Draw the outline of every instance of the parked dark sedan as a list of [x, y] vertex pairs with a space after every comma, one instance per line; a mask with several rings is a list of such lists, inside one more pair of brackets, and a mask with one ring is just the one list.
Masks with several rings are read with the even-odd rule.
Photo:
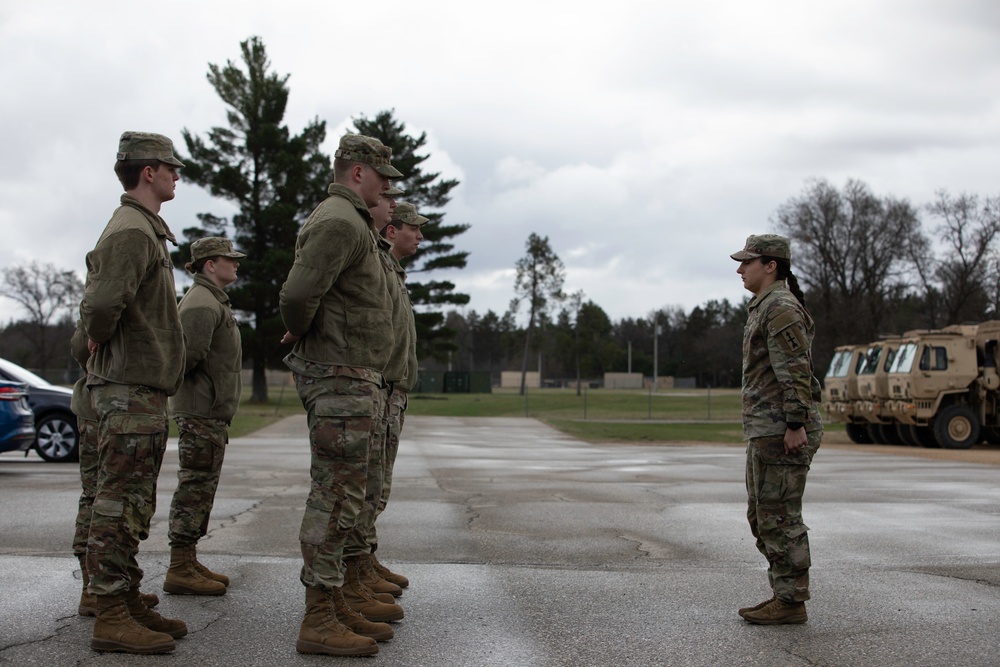
[[22, 383], [6, 381], [0, 381], [0, 452], [15, 451], [26, 451], [31, 447], [35, 438], [34, 421], [33, 414], [27, 402], [27, 385]]
[[36, 437], [34, 446], [40, 457], [47, 461], [60, 462], [78, 460], [79, 435], [76, 418], [70, 408], [72, 393], [70, 389], [54, 385], [25, 369], [0, 357], [0, 379], [28, 384], [28, 402], [34, 415]]

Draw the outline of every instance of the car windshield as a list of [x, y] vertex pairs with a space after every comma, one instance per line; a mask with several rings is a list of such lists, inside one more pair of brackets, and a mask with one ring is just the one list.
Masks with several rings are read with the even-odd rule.
[[29, 371], [5, 359], [0, 358], [0, 370], [16, 379], [17, 381], [22, 382], [35, 387], [48, 387], [52, 386], [49, 382]]

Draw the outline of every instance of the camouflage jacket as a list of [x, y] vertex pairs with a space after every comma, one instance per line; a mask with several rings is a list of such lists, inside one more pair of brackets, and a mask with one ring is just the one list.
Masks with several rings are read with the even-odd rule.
[[281, 290], [279, 299], [281, 316], [288, 331], [299, 338], [285, 363], [294, 369], [308, 368], [312, 364], [368, 368], [382, 374], [390, 358], [393, 347], [392, 307], [387, 286], [386, 274], [368, 209], [362, 199], [345, 185], [331, 184], [328, 190], [330, 196], [315, 209], [300, 231], [296, 243], [294, 263]]
[[125, 194], [93, 250], [86, 256], [87, 272], [84, 296], [80, 306], [80, 316], [88, 337], [99, 345], [87, 363], [88, 372], [111, 383], [145, 385], [172, 395], [181, 384], [184, 364], [184, 339], [178, 313], [172, 263], [166, 245], [168, 240], [176, 244], [175, 238], [161, 217], [144, 207], [139, 201]]
[[744, 437], [749, 438], [784, 434], [787, 422], [802, 422], [808, 432], [822, 430], [822, 422], [818, 407], [821, 397], [820, 385], [813, 373], [811, 346], [814, 335], [814, 325], [810, 316], [781, 279], [754, 297], [748, 305], [748, 319], [744, 330], [742, 388]]
[[416, 354], [415, 343], [416, 339], [415, 324], [411, 304], [405, 282], [406, 274], [399, 262], [391, 253], [388, 248], [383, 248], [382, 258], [387, 270], [387, 280], [392, 306], [392, 313], [394, 336], [395, 341], [391, 357], [385, 373], [385, 380], [395, 383], [399, 389], [408, 391], [416, 382]]
[[240, 371], [242, 364], [241, 335], [226, 292], [203, 275], [199, 274], [194, 276], [195, 284], [182, 298], [178, 307], [186, 341], [185, 375], [182, 385], [171, 401], [172, 410], [177, 416], [214, 419], [230, 421], [238, 408], [242, 390]]

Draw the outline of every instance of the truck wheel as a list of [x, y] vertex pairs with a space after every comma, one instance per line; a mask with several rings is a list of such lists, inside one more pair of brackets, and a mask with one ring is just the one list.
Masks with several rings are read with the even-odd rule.
[[872, 440], [864, 424], [851, 423], [847, 423], [845, 429], [847, 435], [851, 441], [857, 444], [872, 444]]
[[874, 444], [887, 444], [882, 438], [881, 430], [879, 424], [868, 423], [865, 427], [870, 441]]
[[934, 435], [932, 428], [927, 426], [910, 425], [911, 435], [920, 446], [928, 448], [938, 448], [940, 447]]
[[912, 432], [909, 424], [899, 423], [895, 424], [899, 439], [904, 445], [911, 446], [918, 446], [919, 444]]
[[983, 427], [982, 433], [987, 443], [994, 445], [1000, 444], [1000, 428], [994, 426], [989, 427]]
[[879, 431], [881, 435], [881, 442], [885, 444], [894, 445], [901, 445], [903, 442], [898, 433], [894, 423], [878, 424]]
[[951, 449], [967, 449], [979, 441], [980, 433], [980, 425], [973, 411], [965, 405], [956, 404], [944, 408], [934, 420], [933, 425], [934, 435], [941, 447]]

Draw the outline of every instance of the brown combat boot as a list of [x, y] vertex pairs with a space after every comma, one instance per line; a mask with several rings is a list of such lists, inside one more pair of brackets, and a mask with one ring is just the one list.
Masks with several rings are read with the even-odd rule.
[[225, 585], [201, 574], [196, 568], [195, 552], [193, 545], [184, 547], [172, 547], [170, 563], [163, 586], [163, 590], [168, 593], [189, 595], [206, 595], [213, 596], [225, 594], [227, 589]]
[[347, 603], [344, 597], [342, 588], [336, 587], [330, 595], [337, 620], [347, 627], [356, 634], [374, 639], [378, 641], [386, 641], [393, 638], [394, 632], [391, 626], [387, 623], [369, 621], [361, 614], [353, 610]]
[[750, 623], [767, 625], [778, 624], [801, 624], [807, 622], [805, 602], [789, 602], [775, 598], [757, 610], [746, 612], [743, 616], [744, 620]]
[[137, 591], [129, 591], [123, 596], [130, 616], [137, 622], [146, 627], [157, 632], [165, 633], [176, 639], [182, 638], [189, 633], [186, 625], [182, 620], [166, 618], [148, 608], [142, 601]]
[[196, 545], [191, 546], [193, 564], [196, 571], [204, 577], [222, 584], [228, 588], [230, 581], [229, 577], [223, 574], [214, 572], [198, 561], [197, 558]]
[[370, 554], [364, 554], [358, 557], [358, 562], [361, 581], [374, 593], [390, 594], [393, 598], [402, 596], [402, 588], [382, 578], [375, 570], [372, 564], [372, 559]]
[[91, 648], [96, 651], [108, 651], [143, 654], [166, 653], [174, 650], [176, 645], [172, 637], [168, 634], [152, 630], [139, 623], [130, 616], [123, 596], [96, 596], [97, 613], [92, 635]]
[[306, 588], [306, 610], [296, 644], [296, 651], [300, 653], [351, 656], [374, 655], [379, 651], [376, 641], [372, 638], [358, 635], [338, 620], [328, 595], [318, 589]]
[[346, 570], [345, 583], [342, 589], [345, 600], [352, 609], [360, 613], [370, 621], [383, 622], [400, 620], [405, 616], [402, 607], [397, 604], [389, 602], [384, 602], [376, 598], [372, 591], [365, 586], [360, 579], [359, 558], [354, 557], [345, 559]]
[[757, 611], [759, 610], [776, 599], [776, 596], [772, 596], [772, 597], [751, 607], [746, 607], [738, 609], [738, 614], [742, 617], [747, 613]]
[[[78, 608], [78, 615], [92, 617], [97, 615], [97, 605], [96, 596], [88, 593], [89, 579], [84, 558], [80, 558], [81, 568], [81, 575], [83, 583], [81, 596]], [[154, 594], [140, 593], [140, 597], [148, 608], [153, 608], [158, 604], [159, 598]]]
[[379, 562], [374, 553], [369, 553], [367, 557], [376, 573], [383, 579], [402, 588], [407, 588], [409, 584], [408, 578], [403, 575], [393, 572]]

